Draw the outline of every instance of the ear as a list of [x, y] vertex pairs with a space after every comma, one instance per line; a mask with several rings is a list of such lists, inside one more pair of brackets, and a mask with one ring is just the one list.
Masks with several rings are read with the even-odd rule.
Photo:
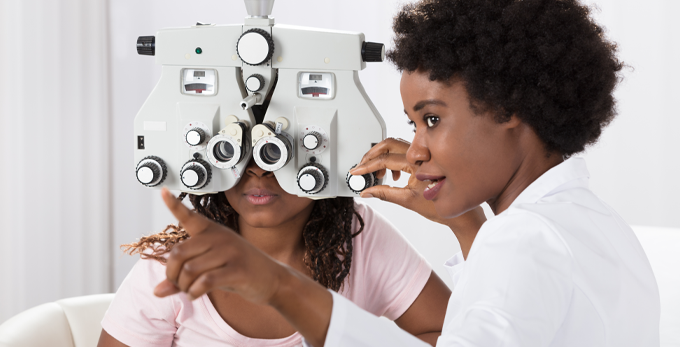
[[502, 123], [506, 129], [514, 129], [519, 127], [522, 123], [521, 119], [515, 114], [513, 114], [507, 122]]

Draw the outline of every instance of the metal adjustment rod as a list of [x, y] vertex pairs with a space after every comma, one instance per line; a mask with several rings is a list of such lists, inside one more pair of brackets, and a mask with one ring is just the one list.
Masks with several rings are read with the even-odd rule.
[[274, 4], [274, 0], [244, 0], [246, 8], [248, 15], [252, 18], [267, 18], [271, 15], [273, 8]]

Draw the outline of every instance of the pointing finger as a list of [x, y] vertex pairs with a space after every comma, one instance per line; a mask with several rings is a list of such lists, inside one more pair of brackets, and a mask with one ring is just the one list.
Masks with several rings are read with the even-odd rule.
[[190, 236], [193, 236], [203, 231], [210, 225], [210, 221], [204, 217], [196, 213], [191, 211], [178, 200], [167, 188], [163, 188], [160, 192], [165, 203], [168, 208]]

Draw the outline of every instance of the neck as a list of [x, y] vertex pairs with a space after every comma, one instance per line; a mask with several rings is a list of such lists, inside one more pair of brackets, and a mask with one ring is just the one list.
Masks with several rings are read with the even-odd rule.
[[303, 270], [303, 266], [302, 261], [306, 250], [302, 234], [304, 228], [312, 211], [313, 204], [307, 209], [293, 218], [275, 226], [253, 226], [246, 223], [243, 218], [239, 218], [239, 231], [242, 237], [259, 249], [276, 260], [291, 266], [299, 270]]
[[542, 146], [538, 146], [534, 145], [530, 151], [526, 152], [519, 160], [517, 168], [506, 185], [497, 197], [487, 201], [496, 216], [506, 210], [519, 195], [531, 184], [542, 175], [550, 169], [563, 162], [564, 160], [561, 154], [555, 152], [547, 154]]

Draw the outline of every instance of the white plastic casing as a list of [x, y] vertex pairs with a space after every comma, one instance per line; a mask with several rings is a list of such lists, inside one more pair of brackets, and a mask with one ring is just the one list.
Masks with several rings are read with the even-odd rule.
[[[274, 80], [278, 79], [264, 120], [276, 123], [276, 119], [283, 117], [290, 123], [284, 134], [293, 139], [293, 156], [288, 164], [274, 172], [279, 184], [287, 193], [312, 197], [358, 196], [347, 187], [346, 176], [349, 169], [359, 162], [372, 145], [384, 140], [386, 131], [384, 121], [366, 94], [357, 73], [367, 66], [360, 56], [364, 34], [273, 24], [273, 18], [248, 18], [244, 25], [211, 25], [159, 30], [156, 35], [155, 59], [162, 67], [161, 77], [134, 120], [135, 166], [145, 157], [153, 155], [162, 159], [167, 169], [167, 178], [155, 188], [165, 187], [195, 194], [219, 192], [232, 188], [241, 177], [252, 154], [247, 152], [245, 159], [233, 168], [220, 168], [211, 164], [212, 178], [205, 187], [195, 190], [185, 187], [179, 180], [180, 168], [197, 154], [201, 159], [208, 160], [206, 150], [210, 138], [230, 124], [227, 119], [231, 114], [253, 127], [256, 123], [251, 109], [243, 110], [239, 103], [250, 94], [245, 88], [244, 79], [254, 74], [263, 75], [264, 87], [259, 93], [264, 96], [270, 91]], [[257, 28], [271, 34], [274, 44], [274, 51], [271, 59], [258, 66], [247, 65], [238, 56], [236, 48], [240, 36], [248, 30]], [[297, 185], [298, 171], [312, 158], [328, 172], [328, 184], [323, 190], [313, 195], [304, 193]], [[324, 134], [325, 150], [308, 152], [301, 142], [305, 129], [314, 126]], [[214, 88], [192, 93], [184, 87], [194, 76], [192, 71], [206, 71], [206, 82], [210, 71], [214, 71]], [[311, 74], [324, 76], [323, 83], [331, 90], [328, 94], [316, 96], [300, 95], [301, 89], [309, 80]], [[200, 146], [189, 146], [184, 139], [187, 124], [197, 122], [204, 124], [207, 138]], [[138, 146], [138, 136], [144, 136], [143, 149]], [[245, 54], [263, 55], [259, 49]], [[197, 55], [197, 47], [203, 52]], [[255, 41], [254, 46], [262, 46]]]

